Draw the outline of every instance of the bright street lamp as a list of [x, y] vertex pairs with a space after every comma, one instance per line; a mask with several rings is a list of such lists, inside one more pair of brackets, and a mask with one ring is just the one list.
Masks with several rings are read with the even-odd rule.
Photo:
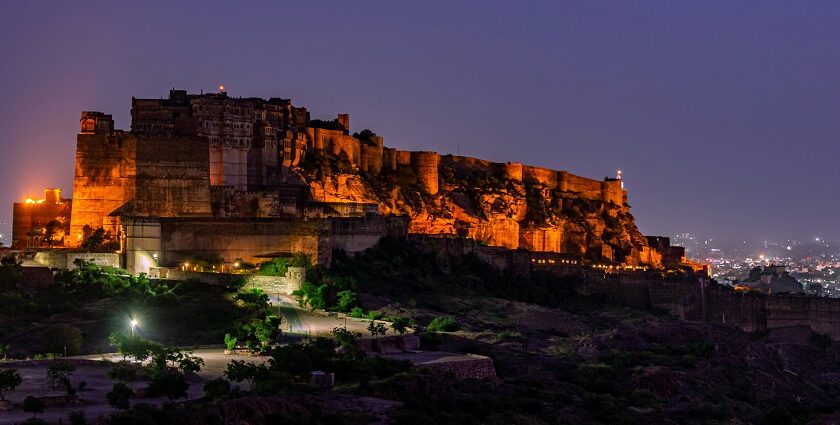
[[135, 329], [138, 323], [137, 320], [133, 319], [130, 322], [132, 336], [136, 335], [135, 334]]

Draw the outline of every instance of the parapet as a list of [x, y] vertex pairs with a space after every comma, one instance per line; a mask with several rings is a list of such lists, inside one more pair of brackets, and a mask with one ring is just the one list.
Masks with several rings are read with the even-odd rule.
[[518, 181], [522, 181], [523, 177], [523, 165], [518, 162], [507, 162], [502, 165], [502, 170], [504, 178], [511, 180]]
[[85, 134], [106, 134], [114, 132], [114, 123], [112, 115], [101, 113], [103, 112], [91, 111], [83, 111], [81, 115], [80, 124], [80, 133]]
[[345, 132], [345, 134], [349, 134], [350, 130], [350, 119], [349, 114], [338, 114], [336, 119], [337, 123], [343, 127]]

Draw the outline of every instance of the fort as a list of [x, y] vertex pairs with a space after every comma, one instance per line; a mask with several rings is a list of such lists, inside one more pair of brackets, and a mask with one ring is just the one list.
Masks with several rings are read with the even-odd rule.
[[[303, 253], [322, 264], [328, 264], [335, 249], [353, 253], [373, 245], [382, 236], [404, 237], [408, 234], [458, 235], [492, 246], [563, 254], [591, 262], [660, 268], [693, 266], [666, 241], [646, 238], [636, 228], [627, 203], [627, 192], [620, 177], [594, 180], [551, 169], [420, 151], [402, 151], [384, 146], [384, 139], [368, 129], [351, 134], [349, 114], [338, 114], [334, 120], [311, 119], [308, 109], [294, 106], [289, 99], [234, 98], [225, 92], [197, 94], [172, 89], [166, 99], [131, 99], [131, 131], [115, 130], [112, 116], [102, 112], [82, 111], [76, 149], [73, 200], [61, 199], [59, 192], [48, 192], [45, 200], [15, 205], [14, 247], [18, 249], [56, 248], [78, 249], [99, 228], [121, 256], [121, 264], [131, 272], [148, 272], [155, 267], [176, 267], [193, 259], [218, 259], [224, 263], [237, 261], [260, 262], [278, 256]], [[48, 222], [52, 226], [49, 240], [43, 236]], [[61, 238], [53, 236], [60, 226]]]

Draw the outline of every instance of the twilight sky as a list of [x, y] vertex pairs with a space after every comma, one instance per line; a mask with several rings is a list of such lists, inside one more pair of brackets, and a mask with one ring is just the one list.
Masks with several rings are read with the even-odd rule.
[[353, 130], [369, 127], [384, 137], [386, 145], [410, 150], [433, 150], [556, 168], [599, 179], [623, 169], [633, 212], [643, 233], [667, 235], [687, 231], [711, 237], [754, 240], [822, 237], [839, 239], [840, 177], [840, 1], [675, 2], [512, 2], [508, 1], [438, 2], [367, 1], [361, 2], [200, 1], [120, 2], [17, 1], [4, 3], [0, 21], [0, 213], [3, 235], [10, 231], [12, 203], [51, 185], [72, 192], [75, 139], [81, 109], [113, 113], [118, 128], [129, 129], [130, 97], [165, 97], [171, 87], [208, 92], [223, 83], [231, 96], [287, 97], [311, 110], [314, 118], [333, 118], [337, 112], [350, 112]]

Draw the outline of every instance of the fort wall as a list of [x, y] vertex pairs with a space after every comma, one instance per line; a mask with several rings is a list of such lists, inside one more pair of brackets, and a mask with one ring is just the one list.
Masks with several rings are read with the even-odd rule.
[[211, 216], [209, 161], [209, 149], [206, 139], [194, 137], [159, 137], [139, 136], [137, 140], [137, 169], [135, 194], [131, 215], [142, 216], [174, 217], [185, 216]]
[[439, 171], [440, 155], [434, 152], [429, 152], [415, 151], [410, 153], [410, 159], [411, 165], [417, 175], [421, 187], [426, 193], [434, 195], [438, 193], [439, 187]]
[[526, 166], [522, 166], [523, 181], [532, 181], [546, 186], [551, 189], [556, 189], [558, 186], [558, 172], [554, 170], [550, 170], [542, 167]]
[[136, 156], [137, 139], [130, 134], [118, 133], [79, 133], [77, 140], [76, 159], [70, 232], [68, 246], [77, 246], [81, 243], [84, 226], [88, 225], [94, 228], [103, 227], [108, 214], [120, 207], [135, 196], [135, 180], [137, 171]]

